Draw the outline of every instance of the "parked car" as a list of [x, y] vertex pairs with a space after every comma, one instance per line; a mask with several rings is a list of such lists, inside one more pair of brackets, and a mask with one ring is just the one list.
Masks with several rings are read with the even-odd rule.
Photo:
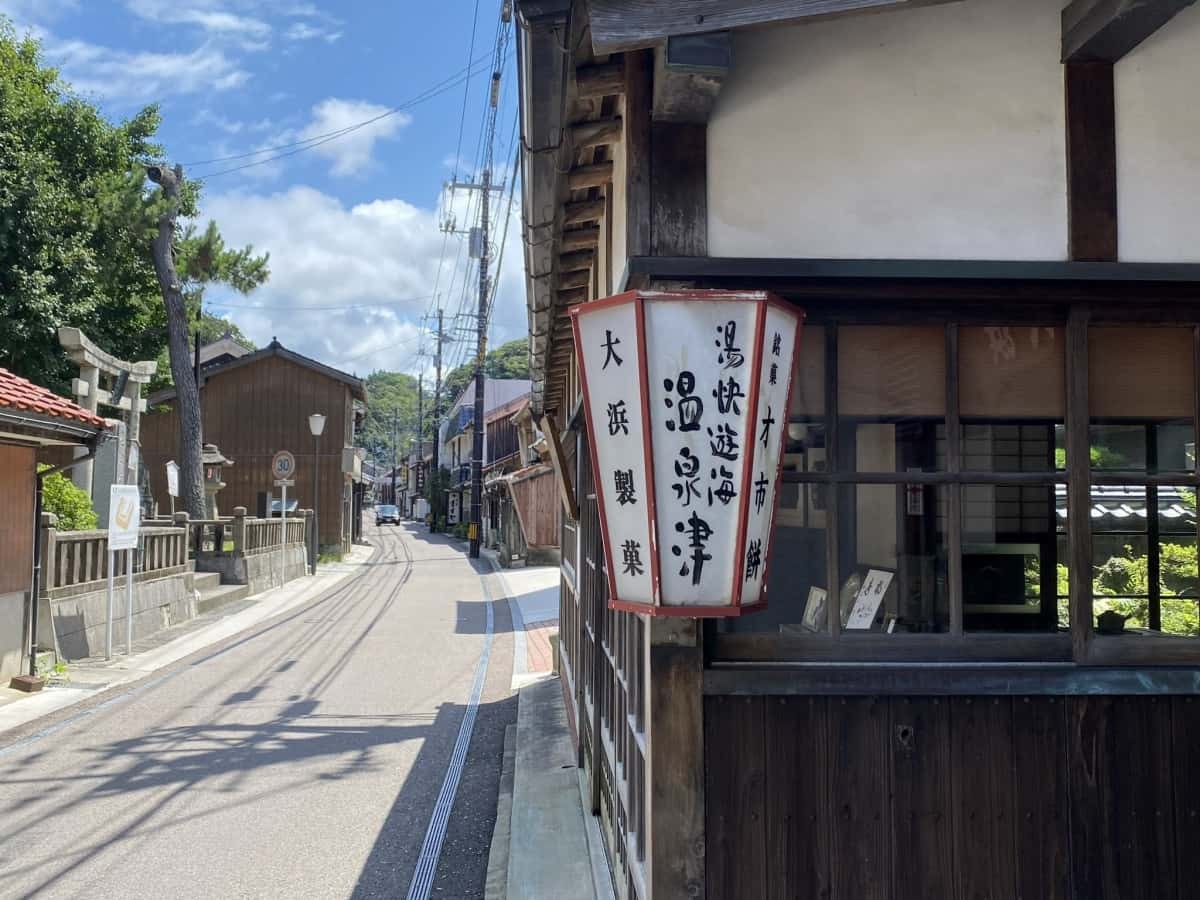
[[388, 523], [399, 525], [400, 520], [399, 511], [396, 505], [384, 505], [376, 506], [376, 526]]

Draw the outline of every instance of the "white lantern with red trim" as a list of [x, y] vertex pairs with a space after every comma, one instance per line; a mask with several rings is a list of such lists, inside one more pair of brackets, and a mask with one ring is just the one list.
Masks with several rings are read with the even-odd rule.
[[767, 293], [701, 290], [674, 292], [635, 291], [574, 307], [571, 312], [581, 370], [593, 468], [608, 572], [610, 607], [656, 615], [733, 616], [766, 606], [767, 569], [789, 409], [792, 377], [804, 312]]

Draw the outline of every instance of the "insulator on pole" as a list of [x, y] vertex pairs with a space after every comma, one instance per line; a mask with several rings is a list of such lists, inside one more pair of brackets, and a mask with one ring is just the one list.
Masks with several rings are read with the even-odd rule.
[[492, 74], [491, 87], [490, 106], [494, 108], [498, 106], [501, 78], [501, 73], [497, 71]]

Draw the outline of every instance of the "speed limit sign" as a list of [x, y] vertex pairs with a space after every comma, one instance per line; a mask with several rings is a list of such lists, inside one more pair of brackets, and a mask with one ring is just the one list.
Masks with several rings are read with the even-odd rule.
[[295, 460], [293, 455], [288, 451], [284, 450], [276, 453], [273, 458], [271, 468], [273, 478], [277, 481], [287, 481], [293, 478], [295, 471]]

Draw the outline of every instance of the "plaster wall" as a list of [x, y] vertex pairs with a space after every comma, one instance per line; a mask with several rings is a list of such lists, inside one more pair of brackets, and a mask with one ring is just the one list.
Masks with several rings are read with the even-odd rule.
[[1200, 84], [1200, 6], [1193, 5], [1180, 13], [1115, 66], [1116, 131], [1120, 260], [1149, 262], [1200, 262], [1200, 117], [1197, 89]]
[[22, 650], [24, 630], [24, 592], [0, 593], [0, 685], [6, 685], [9, 678], [20, 673], [22, 664]]
[[710, 255], [742, 257], [921, 258], [1060, 260], [1066, 259], [1065, 115], [1059, 41], [1061, 0], [966, 0], [956, 3], [737, 33], [733, 65], [708, 126], [708, 242]]

